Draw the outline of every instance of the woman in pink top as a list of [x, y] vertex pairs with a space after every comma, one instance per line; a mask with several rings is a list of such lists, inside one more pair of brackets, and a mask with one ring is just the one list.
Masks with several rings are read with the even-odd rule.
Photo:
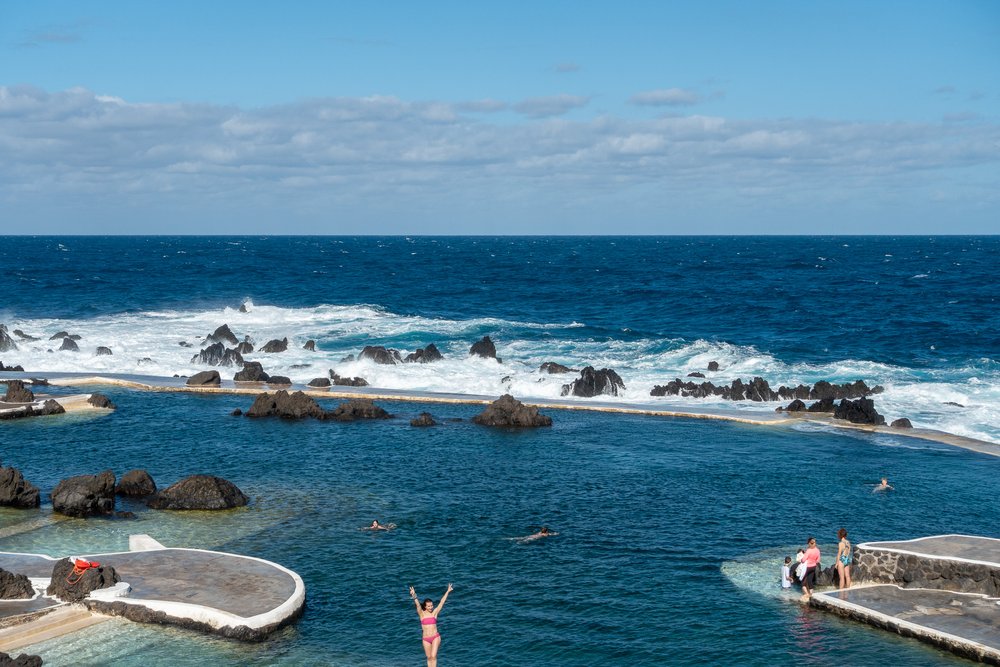
[[809, 537], [806, 550], [803, 557], [803, 561], [806, 565], [806, 571], [802, 581], [804, 593], [802, 597], [802, 601], [808, 601], [811, 597], [816, 580], [816, 574], [821, 556], [819, 548], [817, 546], [815, 538]]
[[409, 590], [411, 598], [415, 604], [417, 613], [421, 620], [422, 630], [422, 643], [427, 660], [427, 667], [436, 667], [438, 650], [441, 642], [441, 636], [437, 628], [437, 618], [447, 599], [448, 595], [453, 589], [452, 584], [449, 583], [446, 591], [436, 608], [431, 599], [425, 599], [422, 606], [420, 603], [412, 585]]

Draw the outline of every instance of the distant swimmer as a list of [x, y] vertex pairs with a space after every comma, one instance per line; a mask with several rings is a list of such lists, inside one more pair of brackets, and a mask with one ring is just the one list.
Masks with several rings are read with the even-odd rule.
[[441, 643], [441, 636], [437, 627], [438, 616], [444, 605], [449, 595], [453, 590], [453, 586], [449, 583], [445, 593], [436, 607], [430, 598], [425, 599], [421, 605], [413, 586], [409, 588], [410, 596], [415, 605], [422, 627], [422, 641], [428, 667], [436, 667], [438, 651]]
[[396, 524], [392, 523], [386, 524], [382, 524], [377, 520], [373, 520], [372, 524], [363, 530], [380, 531], [388, 531], [396, 528]]
[[532, 541], [546, 537], [555, 536], [560, 533], [552, 531], [547, 527], [543, 525], [538, 532], [531, 535], [515, 538], [517, 541], [524, 542]]
[[893, 486], [889, 485], [886, 477], [883, 477], [878, 485], [873, 488], [873, 493], [878, 492], [884, 492], [894, 490]]

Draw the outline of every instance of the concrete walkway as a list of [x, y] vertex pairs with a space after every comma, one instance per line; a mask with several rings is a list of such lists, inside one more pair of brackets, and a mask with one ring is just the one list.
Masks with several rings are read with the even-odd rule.
[[859, 545], [859, 548], [866, 548], [896, 551], [902, 553], [931, 558], [964, 561], [993, 565], [1000, 568], [1000, 539], [954, 534], [925, 537], [911, 540], [897, 541], [870, 542]]

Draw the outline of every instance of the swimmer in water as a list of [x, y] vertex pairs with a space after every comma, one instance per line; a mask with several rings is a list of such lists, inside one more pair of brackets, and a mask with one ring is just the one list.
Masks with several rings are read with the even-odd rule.
[[386, 531], [394, 529], [396, 526], [396, 524], [392, 523], [385, 525], [379, 523], [378, 520], [373, 520], [372, 524], [364, 529], [368, 530], [375, 531], [379, 530]]
[[543, 526], [537, 533], [519, 538], [516, 538], [520, 541], [524, 542], [531, 541], [546, 537], [559, 535], [559, 533], [552, 531], [547, 527]]
[[894, 488], [893, 486], [889, 485], [886, 477], [882, 477], [879, 485], [878, 485], [873, 489], [873, 493], [876, 492], [881, 492], [893, 490]]

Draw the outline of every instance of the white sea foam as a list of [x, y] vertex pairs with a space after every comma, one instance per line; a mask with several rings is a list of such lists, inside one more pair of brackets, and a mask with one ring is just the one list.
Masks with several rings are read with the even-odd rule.
[[[977, 359], [958, 369], [927, 371], [855, 359], [818, 364], [788, 363], [757, 348], [704, 340], [660, 339], [618, 339], [603, 334], [587, 338], [584, 323], [537, 323], [485, 318], [459, 320], [396, 314], [374, 305], [322, 305], [310, 308], [284, 308], [247, 302], [247, 313], [231, 307], [218, 310], [166, 310], [103, 316], [85, 320], [27, 319], [6, 321], [9, 330], [19, 329], [43, 339], [35, 342], [16, 341], [20, 349], [2, 354], [5, 365], [20, 364], [32, 373], [80, 372], [190, 375], [206, 368], [190, 361], [204, 346], [204, 337], [226, 322], [240, 339], [248, 335], [257, 349], [271, 339], [289, 338], [288, 352], [273, 354], [254, 352], [245, 358], [261, 362], [267, 372], [304, 383], [333, 369], [342, 376], [364, 376], [373, 386], [396, 389], [493, 395], [509, 392], [521, 397], [556, 398], [576, 374], [550, 375], [538, 371], [542, 362], [555, 361], [577, 369], [589, 365], [616, 369], [628, 387], [618, 401], [644, 403], [668, 400], [673, 404], [771, 412], [777, 403], [730, 402], [720, 399], [650, 398], [652, 387], [697, 371], [716, 384], [727, 384], [734, 378], [764, 377], [775, 388], [819, 381], [848, 382], [861, 379], [886, 386], [886, 391], [876, 398], [878, 409], [890, 420], [906, 416], [913, 424], [1000, 443], [1000, 363], [992, 359]], [[345, 362], [340, 360], [370, 344], [396, 348], [404, 354], [434, 342], [446, 358], [438, 363], [380, 366], [368, 360]], [[492, 336], [503, 363], [469, 356], [469, 346], [485, 334]], [[60, 341], [47, 339], [61, 329], [81, 336], [79, 353], [59, 351]], [[113, 356], [96, 356], [97, 345], [111, 347]], [[302, 349], [307, 340], [317, 341], [317, 353]], [[218, 368], [224, 377], [231, 378], [238, 368]], [[721, 371], [706, 371], [709, 361], [719, 361]]]

